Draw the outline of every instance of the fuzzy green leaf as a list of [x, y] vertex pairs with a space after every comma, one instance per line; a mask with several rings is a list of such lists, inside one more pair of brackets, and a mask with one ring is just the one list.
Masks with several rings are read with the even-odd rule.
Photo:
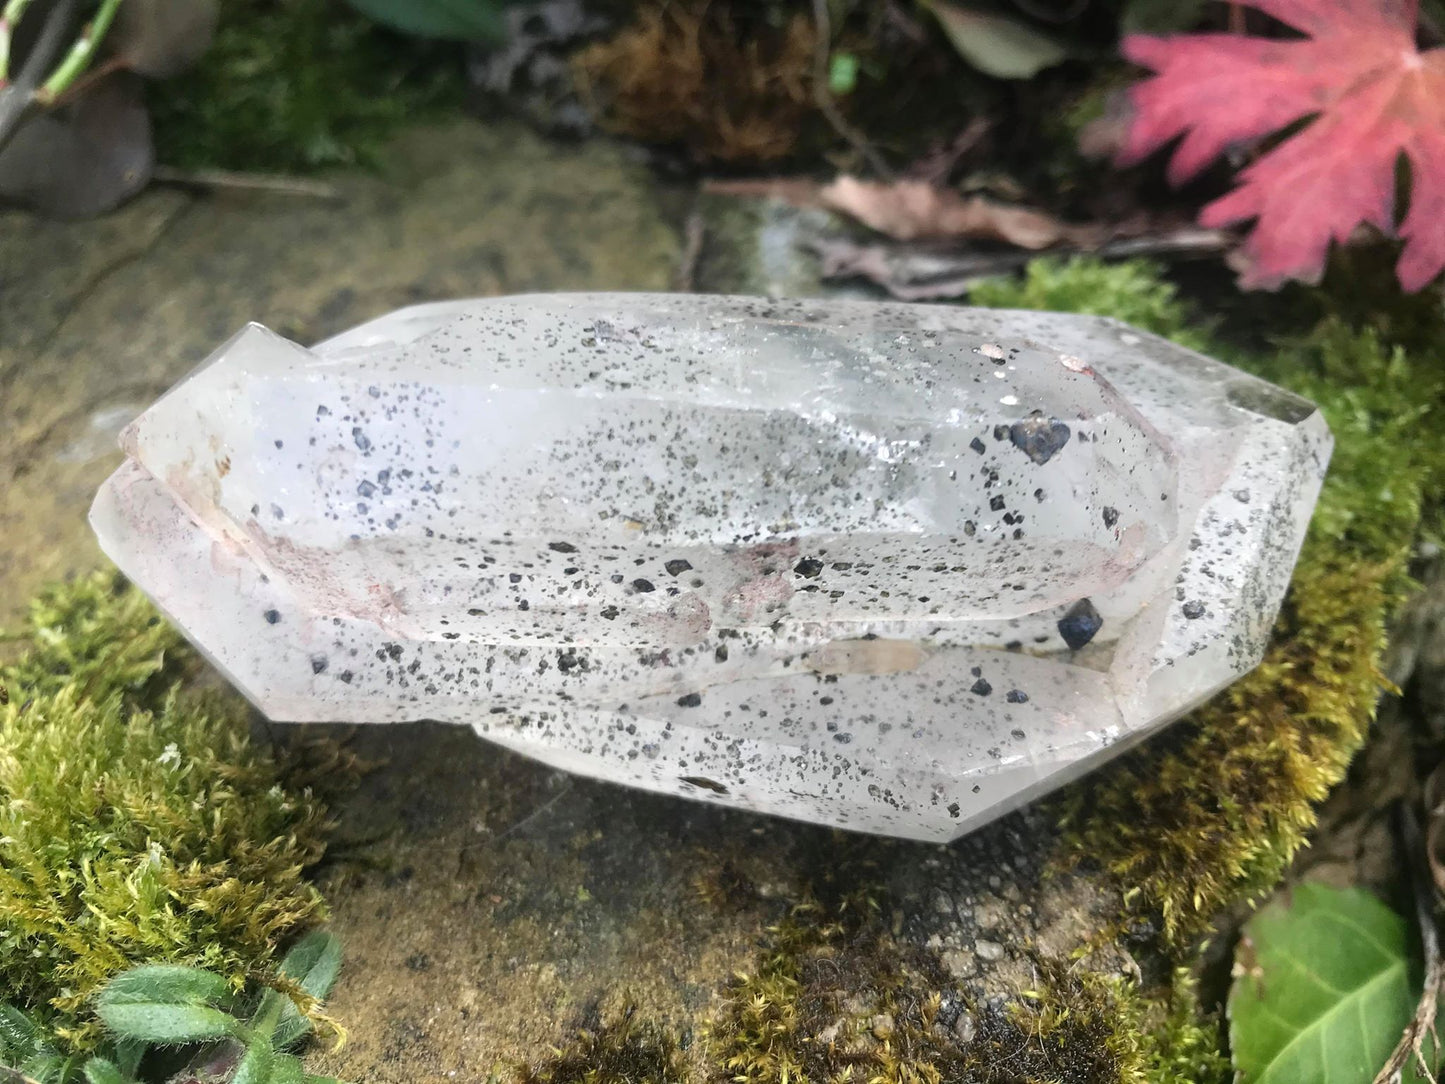
[[306, 1077], [301, 1060], [293, 1055], [283, 1054], [278, 1054], [274, 1057], [272, 1071], [269, 1084], [304, 1084]]
[[246, 1051], [230, 1079], [230, 1084], [273, 1084], [273, 1068], [276, 1057], [268, 1041], [262, 1039], [248, 1044]]
[[147, 1043], [122, 1038], [115, 1041], [113, 1045], [113, 1050], [118, 1067], [125, 1077], [134, 1077], [138, 1074], [139, 1065], [147, 1049]]
[[87, 1084], [132, 1084], [122, 1072], [118, 1066], [106, 1059], [98, 1057], [92, 1057], [85, 1065], [83, 1071]]
[[130, 969], [110, 980], [97, 997], [98, 1007], [139, 1003], [197, 1005], [223, 1001], [230, 992], [228, 984], [222, 976], [203, 969], [174, 965], [145, 965]]
[[973, 67], [984, 74], [1003, 79], [1027, 79], [1067, 58], [1068, 52], [1062, 45], [1017, 19], [976, 11], [949, 0], [931, 0], [930, 7], [956, 50]]
[[[302, 939], [284, 958], [280, 969], [283, 975], [296, 981], [306, 993], [320, 1001], [329, 994], [337, 979], [341, 962], [341, 948], [339, 940], [326, 931], [314, 931]], [[255, 1017], [269, 1016], [271, 998], [282, 1002], [272, 1036], [273, 1046], [279, 1050], [289, 1047], [311, 1032], [312, 1024], [289, 999], [273, 991], [268, 991]]]
[[42, 1033], [35, 1021], [17, 1008], [7, 1003], [0, 1003], [0, 1062], [18, 1062], [35, 1054], [42, 1044]]
[[24, 1084], [74, 1084], [69, 1073], [71, 1061], [52, 1051], [47, 1051], [25, 1061], [20, 1067], [20, 1075]]
[[244, 1026], [228, 1013], [204, 1006], [157, 1003], [132, 1002], [116, 1004], [97, 1004], [97, 1013], [108, 1028], [119, 1036], [155, 1044], [188, 1044], [236, 1035]]
[[1265, 907], [1247, 923], [1236, 957], [1235, 980], [1229, 996], [1230, 1043], [1240, 1084], [1296, 1084], [1302, 1080], [1326, 1084], [1368, 1084], [1389, 1057], [1418, 1001], [1417, 984], [1411, 975], [1406, 922], [1372, 895], [1360, 889], [1341, 890], [1305, 883]]
[[329, 994], [337, 979], [341, 963], [341, 942], [329, 932], [318, 930], [305, 935], [283, 958], [280, 968], [282, 974], [296, 981], [311, 996], [320, 1000]]

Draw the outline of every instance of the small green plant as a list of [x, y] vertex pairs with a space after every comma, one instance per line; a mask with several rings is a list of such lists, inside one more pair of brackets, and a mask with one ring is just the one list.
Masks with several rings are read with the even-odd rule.
[[225, 976], [234, 991], [269, 971], [277, 948], [324, 917], [324, 904], [304, 873], [323, 854], [326, 817], [312, 793], [289, 783], [277, 762], [250, 741], [247, 710], [235, 695], [190, 691], [178, 683], [197, 666], [193, 657], [150, 604], [114, 575], [100, 574], [46, 591], [32, 606], [29, 624], [17, 637], [26, 648], [15, 663], [0, 666], [0, 991], [43, 1024], [65, 1055], [91, 1053], [103, 1036], [93, 997], [112, 977], [135, 965], [163, 961], [201, 967]]
[[163, 964], [143, 965], [118, 974], [96, 995], [95, 1009], [108, 1030], [109, 1044], [93, 1056], [67, 1055], [39, 1024], [11, 1005], [0, 1004], [0, 1084], [139, 1084], [142, 1062], [179, 1062], [190, 1079], [229, 1084], [336, 1084], [333, 1079], [306, 1073], [299, 1058], [288, 1052], [313, 1032], [318, 1006], [334, 985], [340, 966], [340, 943], [329, 933], [318, 931], [304, 937], [284, 958], [272, 985], [238, 995], [224, 975], [200, 968]]

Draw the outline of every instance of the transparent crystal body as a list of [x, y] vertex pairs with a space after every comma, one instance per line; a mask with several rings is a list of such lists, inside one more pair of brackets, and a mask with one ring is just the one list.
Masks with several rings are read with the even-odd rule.
[[100, 491], [90, 517], [105, 550], [266, 714], [277, 720], [376, 722], [433, 719], [470, 724], [486, 738], [564, 769], [645, 788], [868, 832], [945, 841], [1020, 805], [1152, 732], [1258, 664], [1327, 465], [1331, 437], [1311, 404], [1229, 367], [1103, 318], [928, 306], [663, 295], [550, 295], [442, 303], [401, 310], [307, 350], [252, 324], [125, 431], [126, 462]]

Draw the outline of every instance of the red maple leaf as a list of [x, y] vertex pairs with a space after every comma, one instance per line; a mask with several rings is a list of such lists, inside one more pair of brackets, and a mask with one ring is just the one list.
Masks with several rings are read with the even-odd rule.
[[[1125, 37], [1122, 50], [1129, 59], [1158, 73], [1131, 89], [1133, 114], [1120, 155], [1121, 164], [1132, 164], [1182, 134], [1168, 169], [1172, 183], [1184, 182], [1230, 146], [1257, 140], [1302, 118], [1313, 117], [1306, 126], [1240, 172], [1238, 188], [1202, 209], [1200, 223], [1210, 228], [1256, 219], [1243, 248], [1242, 286], [1274, 289], [1288, 279], [1317, 282], [1332, 241], [1344, 242], [1361, 222], [1406, 240], [1396, 271], [1406, 290], [1419, 290], [1445, 267], [1445, 49], [1418, 50], [1415, 39], [1416, 0], [1246, 0], [1250, 5], [1303, 33], [1306, 38], [1277, 40], [1229, 34]], [[1395, 228], [1396, 165], [1402, 154], [1410, 164], [1409, 211]]]

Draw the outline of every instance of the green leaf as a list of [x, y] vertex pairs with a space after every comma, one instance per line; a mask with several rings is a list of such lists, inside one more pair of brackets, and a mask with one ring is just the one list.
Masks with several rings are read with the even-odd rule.
[[1068, 52], [1061, 44], [1018, 20], [1004, 16], [979, 12], [948, 0], [931, 0], [929, 5], [955, 48], [970, 65], [987, 75], [1005, 79], [1027, 79], [1067, 58]]
[[20, 1067], [21, 1075], [26, 1084], [73, 1084], [68, 1078], [69, 1060], [54, 1052], [46, 1052], [27, 1059]]
[[1199, 24], [1205, 8], [1206, 0], [1127, 0], [1121, 14], [1120, 29], [1122, 33], [1169, 34], [1188, 30]]
[[304, 1084], [306, 1077], [301, 1060], [293, 1055], [283, 1054], [278, 1054], [274, 1058], [270, 1084]]
[[204, 1006], [161, 1003], [127, 1002], [115, 1004], [98, 1004], [97, 1013], [110, 1030], [120, 1037], [158, 1044], [187, 1044], [236, 1035], [244, 1025], [227, 1013]]
[[324, 999], [331, 991], [336, 981], [341, 964], [341, 947], [339, 939], [328, 932], [318, 930], [306, 935], [283, 958], [280, 968], [282, 974], [296, 981], [310, 995], [319, 1000]]
[[1239, 1084], [1369, 1084], [1389, 1056], [1418, 1003], [1418, 983], [1412, 976], [1408, 952], [1409, 934], [1405, 921], [1369, 893], [1358, 889], [1340, 890], [1306, 883], [1264, 907], [1246, 924], [1236, 956], [1235, 979], [1229, 996], [1230, 1044]]
[[375, 21], [407, 34], [421, 37], [473, 41], [497, 41], [504, 35], [504, 23], [501, 12], [507, 0], [348, 0], [353, 7]]
[[93, 1057], [85, 1065], [83, 1071], [87, 1084], [130, 1084], [126, 1077], [114, 1063], [101, 1057]]
[[143, 1042], [121, 1038], [114, 1043], [114, 1050], [116, 1063], [123, 1074], [128, 1077], [133, 1077], [137, 1075], [140, 1062], [146, 1051], [147, 1045]]
[[19, 1061], [31, 1056], [38, 1051], [43, 1044], [42, 1032], [37, 1024], [21, 1010], [7, 1003], [0, 1002], [0, 1058], [11, 1061]]
[[269, 1043], [263, 1039], [249, 1044], [242, 1058], [230, 1079], [230, 1084], [272, 1084], [272, 1072], [275, 1055]]
[[[280, 969], [283, 974], [297, 981], [304, 991], [318, 1000], [324, 999], [335, 985], [341, 963], [341, 948], [339, 940], [326, 931], [316, 931], [303, 938], [283, 959]], [[280, 998], [284, 1003], [279, 1013], [272, 1040], [275, 1049], [284, 1049], [311, 1032], [312, 1026], [289, 999], [269, 990], [267, 996]], [[257, 1013], [258, 1018], [264, 1014], [268, 1006], [264, 1003]]]
[[191, 1005], [220, 1002], [230, 994], [229, 984], [222, 976], [203, 969], [173, 965], [144, 965], [127, 970], [111, 979], [97, 996], [97, 1006], [149, 1003]]

